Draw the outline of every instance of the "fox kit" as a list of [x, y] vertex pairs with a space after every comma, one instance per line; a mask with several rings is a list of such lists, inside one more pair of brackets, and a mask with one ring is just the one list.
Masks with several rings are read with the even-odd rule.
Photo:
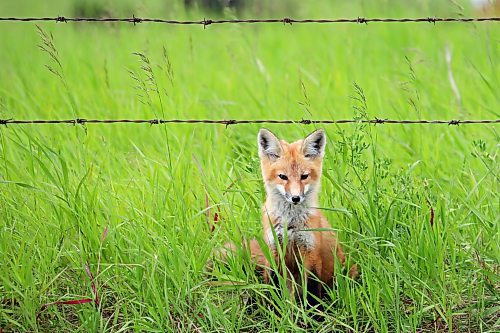
[[[301, 289], [306, 283], [308, 292], [318, 298], [323, 297], [322, 282], [330, 286], [333, 284], [335, 256], [342, 265], [345, 261], [344, 252], [328, 222], [318, 209], [318, 195], [322, 170], [322, 165], [326, 142], [326, 136], [322, 128], [308, 135], [305, 139], [290, 143], [278, 139], [273, 133], [266, 129], [261, 129], [258, 135], [259, 156], [261, 161], [261, 167], [267, 198], [262, 210], [263, 237], [281, 273], [285, 274], [289, 291], [294, 294], [294, 281]], [[249, 242], [246, 247], [258, 269], [263, 270], [264, 279], [268, 283], [277, 276], [272, 270], [256, 239]], [[226, 251], [235, 252], [236, 246], [230, 243], [225, 245]], [[354, 278], [358, 275], [355, 264], [348, 274]], [[309, 303], [316, 303], [313, 297], [308, 297]], [[227, 257], [227, 252], [223, 252], [223, 257]], [[283, 262], [285, 267], [281, 267]]]
[[[317, 279], [331, 286], [334, 274], [335, 254], [340, 263], [345, 263], [345, 256], [340, 244], [326, 219], [318, 209], [318, 195], [322, 170], [322, 165], [326, 142], [326, 135], [322, 129], [317, 130], [310, 134], [305, 139], [290, 143], [278, 139], [273, 133], [266, 129], [261, 129], [258, 135], [258, 143], [262, 174], [267, 196], [263, 209], [263, 215], [262, 219], [265, 242], [269, 247], [277, 264], [284, 261], [285, 267], [279, 267], [287, 276], [287, 287], [293, 295], [293, 280], [300, 285], [307, 283], [307, 288], [309, 292], [318, 297], [322, 297], [322, 286]], [[251, 243], [252, 257], [259, 261], [263, 258], [258, 247]], [[267, 282], [275, 275], [267, 269], [263, 272]], [[357, 267], [353, 266], [350, 272], [351, 277], [357, 277]], [[278, 245], [283, 248], [282, 254], [284, 258], [279, 258]], [[288, 240], [287, 244], [283, 246], [284, 239]], [[316, 278], [310, 278], [312, 273]]]

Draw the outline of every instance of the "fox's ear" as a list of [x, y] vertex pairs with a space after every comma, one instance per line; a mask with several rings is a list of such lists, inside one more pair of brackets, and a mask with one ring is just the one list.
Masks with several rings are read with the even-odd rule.
[[324, 156], [326, 141], [326, 135], [323, 129], [318, 129], [307, 136], [304, 140], [302, 146], [302, 152], [304, 157], [313, 159], [318, 157], [322, 158]]
[[265, 158], [269, 158], [274, 160], [280, 157], [282, 153], [281, 145], [278, 138], [270, 131], [268, 129], [262, 128], [258, 134], [258, 139], [259, 155], [261, 159]]

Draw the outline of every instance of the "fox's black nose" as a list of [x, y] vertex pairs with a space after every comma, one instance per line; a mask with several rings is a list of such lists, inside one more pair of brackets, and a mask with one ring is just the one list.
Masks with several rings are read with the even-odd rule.
[[300, 201], [300, 196], [292, 196], [292, 198], [291, 198], [293, 203], [299, 203]]

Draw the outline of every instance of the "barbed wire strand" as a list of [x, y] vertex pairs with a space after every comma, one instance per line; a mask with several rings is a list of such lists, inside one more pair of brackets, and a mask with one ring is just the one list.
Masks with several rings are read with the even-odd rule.
[[496, 22], [500, 21], [500, 17], [430, 17], [408, 18], [367, 18], [363, 17], [351, 18], [325, 19], [296, 19], [285, 17], [286, 18], [264, 19], [214, 19], [192, 20], [172, 20], [153, 18], [139, 18], [134, 15], [130, 18], [85, 17], [67, 17], [63, 16], [51, 17], [0, 17], [0, 22], [39, 22], [43, 21], [48, 22], [52, 21], [58, 23], [76, 22], [93, 23], [113, 22], [116, 23], [131, 23], [134, 25], [141, 23], [157, 23], [179, 25], [203, 25], [204, 27], [215, 24], [235, 24], [244, 23], [248, 24], [265, 23], [297, 24], [314, 23], [324, 24], [327, 23], [354, 23], [358, 24], [379, 23], [426, 23], [455, 22], [461, 23], [472, 22]]
[[38, 119], [26, 120], [0, 119], [0, 125], [43, 124], [61, 124], [84, 125], [93, 123], [100, 124], [126, 123], [135, 124], [147, 123], [151, 125], [164, 124], [201, 124], [221, 124], [227, 126], [241, 124], [302, 124], [306, 125], [313, 124], [342, 124], [355, 123], [378, 124], [403, 124], [407, 125], [414, 124], [443, 124], [447, 125], [476, 124], [500, 124], [500, 119], [480, 120], [424, 120], [420, 119], [416, 120], [406, 120], [384, 119], [377, 118], [371, 119], [350, 119], [328, 120], [312, 120], [308, 119], [292, 120], [274, 120], [270, 119], [264, 120], [260, 119], [252, 120], [243, 120], [229, 119], [225, 120], [207, 119], [91, 119], [78, 118], [74, 119], [65, 119], [59, 120], [55, 119], [49, 120]]

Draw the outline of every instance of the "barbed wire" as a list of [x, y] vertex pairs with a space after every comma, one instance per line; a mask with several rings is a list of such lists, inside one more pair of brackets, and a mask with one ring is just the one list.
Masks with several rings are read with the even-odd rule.
[[141, 23], [157, 23], [179, 25], [201, 25], [205, 27], [209, 25], [218, 24], [235, 24], [244, 23], [248, 24], [265, 23], [299, 24], [312, 23], [326, 24], [327, 23], [354, 23], [358, 24], [379, 23], [426, 23], [455, 22], [463, 23], [470, 22], [496, 22], [500, 21], [500, 17], [431, 17], [409, 18], [367, 18], [363, 17], [351, 18], [325, 19], [296, 19], [285, 17], [286, 18], [264, 19], [214, 19], [192, 20], [172, 20], [152, 18], [139, 18], [134, 15], [130, 18], [83, 17], [67, 17], [63, 16], [51, 17], [0, 17], [0, 22], [12, 21], [17, 22], [29, 22], [52, 21], [58, 23], [76, 22], [95, 23], [111, 22], [118, 23], [131, 23], [134, 25]]
[[355, 123], [378, 124], [403, 124], [407, 125], [414, 124], [442, 124], [446, 125], [477, 124], [500, 124], [500, 119], [480, 120], [425, 120], [421, 119], [415, 120], [401, 120], [376, 118], [370, 119], [350, 119], [328, 120], [313, 120], [309, 119], [291, 120], [274, 120], [270, 119], [264, 120], [259, 119], [253, 120], [244, 120], [228, 119], [224, 120], [208, 119], [91, 119], [77, 118], [75, 119], [58, 119], [46, 120], [38, 119], [26, 120], [0, 119], [0, 125], [43, 124], [61, 124], [84, 125], [93, 123], [100, 124], [126, 123], [135, 124], [148, 124], [153, 125], [174, 123], [175, 124], [221, 124], [226, 126], [241, 124], [302, 124], [306, 125], [313, 124], [342, 124]]

